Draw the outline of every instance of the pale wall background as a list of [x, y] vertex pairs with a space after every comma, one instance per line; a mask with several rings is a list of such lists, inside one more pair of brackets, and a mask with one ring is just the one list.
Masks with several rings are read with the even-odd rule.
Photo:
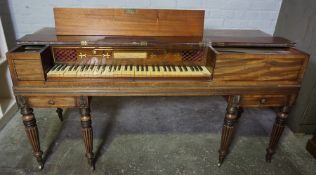
[[13, 27], [17, 38], [35, 31], [43, 27], [54, 26], [53, 11], [53, 7], [94, 7], [103, 8], [107, 7], [132, 8], [157, 8], [180, 9], [202, 9], [206, 10], [205, 28], [236, 29], [259, 29], [271, 34], [273, 34], [282, 1], [283, 0], [0, 0], [0, 6], [2, 1], [7, 1], [7, 3], [11, 12]]

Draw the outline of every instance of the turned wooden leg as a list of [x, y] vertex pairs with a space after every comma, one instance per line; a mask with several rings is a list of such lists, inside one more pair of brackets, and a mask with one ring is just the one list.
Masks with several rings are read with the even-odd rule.
[[42, 169], [44, 164], [43, 163], [42, 155], [43, 153], [40, 148], [40, 144], [38, 130], [35, 117], [33, 113], [33, 109], [26, 106], [23, 106], [21, 109], [22, 118], [23, 122], [27, 136], [32, 146], [34, 156], [35, 156], [39, 165], [38, 169]]
[[231, 96], [233, 97], [229, 97], [228, 104], [226, 111], [223, 128], [222, 130], [221, 143], [219, 151], [219, 157], [218, 166], [221, 166], [225, 158], [228, 153], [228, 150], [232, 140], [234, 131], [234, 125], [237, 119], [238, 111], [239, 96]]
[[284, 106], [281, 110], [281, 111], [277, 113], [277, 116], [274, 124], [273, 127], [268, 148], [265, 150], [267, 151], [266, 156], [266, 160], [267, 162], [271, 162], [272, 157], [275, 152], [277, 146], [284, 129], [285, 128], [286, 120], [288, 116], [289, 108], [288, 106]]
[[91, 123], [93, 123], [92, 122], [90, 114], [90, 108], [88, 107], [83, 107], [85, 108], [80, 108], [80, 112], [81, 116], [80, 119], [81, 121], [82, 133], [85, 146], [86, 154], [87, 159], [89, 164], [94, 171], [95, 167], [94, 157], [93, 148], [93, 131]]
[[63, 109], [61, 108], [57, 108], [57, 110], [56, 111], [61, 122], [62, 120], [63, 122], [63, 116], [62, 112], [63, 114]]

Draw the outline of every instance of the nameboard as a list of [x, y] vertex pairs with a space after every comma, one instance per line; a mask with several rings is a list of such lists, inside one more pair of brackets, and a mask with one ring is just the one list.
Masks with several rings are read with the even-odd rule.
[[85, 8], [54, 8], [54, 12], [56, 32], [57, 35], [109, 35], [132, 36], [203, 36], [204, 24], [204, 10], [178, 10], [156, 9], [107, 9]]

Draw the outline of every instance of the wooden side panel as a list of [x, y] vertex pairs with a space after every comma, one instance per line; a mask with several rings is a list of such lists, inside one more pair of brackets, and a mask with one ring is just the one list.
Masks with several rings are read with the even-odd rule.
[[56, 32], [57, 35], [112, 35], [135, 36], [202, 36], [204, 28], [204, 10], [180, 10], [146, 9], [99, 9], [77, 8], [54, 8]]
[[23, 60], [15, 59], [14, 61], [13, 59], [14, 69], [18, 80], [45, 80], [43, 70], [42, 65], [40, 60]]
[[306, 66], [308, 62], [308, 55], [294, 48], [250, 48], [242, 47], [238, 48], [224, 47], [217, 47], [210, 50], [215, 54], [212, 56], [216, 58], [215, 68], [213, 74], [214, 80], [237, 81], [293, 81], [300, 82], [303, 76]]
[[304, 58], [291, 59], [287, 58], [264, 58], [266, 57], [257, 58], [259, 57], [247, 58], [242, 57], [238, 58], [230, 58], [227, 57], [223, 58], [219, 58], [216, 63], [216, 67], [214, 73], [214, 79], [231, 80], [272, 80], [270, 81], [277, 80], [296, 80], [299, 78], [300, 72], [303, 66], [304, 62]]

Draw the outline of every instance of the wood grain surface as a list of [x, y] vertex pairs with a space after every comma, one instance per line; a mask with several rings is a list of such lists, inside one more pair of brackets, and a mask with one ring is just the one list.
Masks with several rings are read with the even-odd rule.
[[86, 8], [55, 8], [54, 10], [56, 31], [57, 35], [111, 35], [134, 36], [202, 36], [204, 28], [204, 10], [180, 10], [146, 9], [92, 9]]

